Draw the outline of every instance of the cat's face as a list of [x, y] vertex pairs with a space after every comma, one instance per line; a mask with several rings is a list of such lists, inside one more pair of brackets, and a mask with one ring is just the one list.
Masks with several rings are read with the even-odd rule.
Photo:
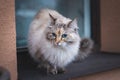
[[77, 21], [75, 20], [68, 22], [67, 24], [61, 23], [58, 24], [56, 21], [57, 20], [53, 20], [50, 25], [51, 26], [48, 26], [46, 33], [46, 37], [47, 41], [48, 41], [55, 46], [60, 46], [64, 47], [68, 45], [74, 44], [79, 37], [77, 29], [78, 29], [77, 25]]

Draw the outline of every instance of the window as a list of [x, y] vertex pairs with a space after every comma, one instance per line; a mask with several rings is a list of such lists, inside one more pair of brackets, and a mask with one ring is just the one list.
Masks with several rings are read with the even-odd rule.
[[63, 16], [68, 17], [72, 19], [76, 17], [78, 18], [79, 33], [81, 37], [90, 37], [90, 0], [21, 0], [23, 1], [19, 0], [16, 0], [16, 25], [17, 41], [17, 47], [19, 48], [28, 46], [27, 45], [27, 38], [29, 26], [33, 18], [38, 11], [43, 8], [48, 8], [57, 10], [57, 11], [63, 15]]

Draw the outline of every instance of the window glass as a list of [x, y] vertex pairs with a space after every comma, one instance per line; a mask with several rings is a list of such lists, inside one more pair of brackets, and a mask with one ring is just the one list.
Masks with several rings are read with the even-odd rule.
[[72, 18], [70, 19], [78, 18], [79, 33], [81, 37], [82, 37], [86, 36], [86, 32], [84, 31], [87, 31], [87, 36], [90, 36], [90, 32], [89, 34], [90, 29], [89, 26], [90, 26], [89, 21], [90, 23], [89, 19], [90, 21], [89, 17], [90, 19], [89, 13], [90, 15], [89, 10], [89, 0], [21, 0], [23, 1], [19, 0], [16, 0], [16, 25], [17, 41], [17, 47], [26, 47], [27, 45], [27, 39], [28, 31], [30, 23], [35, 15], [40, 9], [45, 8], [55, 9], [56, 10], [64, 16], [67, 17]]

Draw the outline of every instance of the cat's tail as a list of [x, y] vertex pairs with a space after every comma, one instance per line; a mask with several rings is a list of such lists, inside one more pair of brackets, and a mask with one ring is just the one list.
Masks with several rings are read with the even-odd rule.
[[79, 50], [80, 48], [79, 53], [79, 57], [78, 55], [79, 60], [85, 59], [92, 51], [94, 43], [92, 39], [88, 38], [83, 38], [80, 42], [80, 46]]

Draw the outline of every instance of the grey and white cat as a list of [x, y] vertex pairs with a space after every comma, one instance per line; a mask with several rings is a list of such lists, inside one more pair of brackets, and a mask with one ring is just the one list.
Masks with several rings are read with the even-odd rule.
[[48, 73], [56, 74], [61, 71], [64, 72], [65, 70], [64, 68], [70, 63], [76, 59], [80, 59], [86, 57], [90, 52], [92, 48], [93, 42], [90, 40], [86, 38], [85, 39], [81, 39], [78, 33], [78, 28], [77, 21], [76, 19], [72, 20], [63, 16], [56, 11], [54, 10], [47, 9], [43, 9], [39, 11], [33, 20], [31, 24], [29, 29], [28, 42], [28, 46], [29, 52], [33, 59], [38, 62], [41, 66], [43, 66], [47, 68]]

